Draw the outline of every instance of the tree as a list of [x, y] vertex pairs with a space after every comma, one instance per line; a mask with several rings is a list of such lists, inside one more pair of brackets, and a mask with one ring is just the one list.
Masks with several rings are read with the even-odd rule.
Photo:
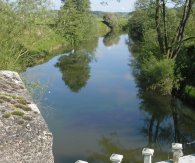
[[89, 0], [66, 0], [64, 4], [59, 13], [59, 19], [57, 24], [58, 28], [58, 29], [66, 39], [72, 43], [72, 45], [78, 44], [80, 42], [87, 39], [85, 37], [89, 31], [91, 23], [93, 25], [90, 12], [90, 4]]
[[[177, 3], [177, 8], [170, 9], [166, 6], [168, 1], [162, 0], [138, 0], [136, 4], [136, 9], [135, 13], [131, 19], [130, 23], [133, 28], [130, 28], [132, 33], [135, 31], [141, 39], [141, 47], [142, 55], [138, 56], [137, 64], [139, 69], [138, 73], [138, 77], [142, 84], [146, 89], [158, 91], [161, 94], [169, 94], [173, 93], [173, 89], [177, 90], [182, 80], [180, 68], [184, 63], [181, 64], [181, 56], [186, 54], [185, 53], [181, 54], [180, 53], [183, 48], [184, 43], [195, 37], [185, 34], [187, 27], [188, 22], [191, 16], [193, 8], [194, 0], [173, 1]], [[138, 21], [140, 19], [143, 21]], [[141, 13], [140, 15], [137, 13]]]
[[108, 13], [104, 15], [103, 18], [104, 21], [103, 21], [110, 29], [114, 31], [118, 30], [118, 19], [116, 15], [112, 13]]
[[[184, 34], [187, 23], [189, 18], [192, 11], [193, 4], [195, 1], [193, 0], [186, 0], [182, 1], [183, 3], [183, 9], [182, 16], [180, 20], [180, 22], [174, 35], [171, 39], [168, 34], [167, 18], [167, 14], [166, 1], [164, 0], [156, 0], [156, 14], [155, 18], [156, 24], [156, 28], [158, 39], [158, 41], [161, 53], [166, 54], [168, 58], [175, 59], [180, 51], [181, 49], [182, 42], [186, 41], [187, 40], [191, 38], [184, 39]], [[159, 22], [163, 22], [162, 24]]]

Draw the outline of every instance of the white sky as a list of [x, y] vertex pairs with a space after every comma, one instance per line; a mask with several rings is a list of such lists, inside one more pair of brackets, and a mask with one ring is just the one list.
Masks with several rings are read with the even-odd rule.
[[[109, 5], [101, 5], [101, 2], [104, 0], [90, 0], [91, 2], [91, 9], [94, 11], [99, 11], [116, 12], [129, 12], [133, 10], [134, 8], [134, 4], [136, 0], [121, 0], [121, 2], [120, 3], [115, 0], [107, 0], [108, 4]], [[55, 9], [59, 9], [61, 4], [61, 0], [52, 0], [53, 5]]]

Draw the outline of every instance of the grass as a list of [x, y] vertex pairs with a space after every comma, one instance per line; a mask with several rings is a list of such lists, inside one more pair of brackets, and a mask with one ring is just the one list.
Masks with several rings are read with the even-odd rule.
[[25, 113], [19, 110], [16, 110], [10, 113], [13, 115], [19, 116], [23, 116], [24, 114]]
[[37, 54], [41, 52], [42, 52], [41, 55], [46, 55], [47, 52], [51, 51], [52, 48], [66, 43], [66, 40], [55, 32], [55, 31], [50, 28], [46, 25], [36, 25], [35, 27], [31, 27], [33, 28], [29, 31], [25, 31], [23, 37], [20, 38], [20, 42], [30, 53]]
[[11, 102], [12, 100], [12, 98], [8, 96], [7, 96], [4, 94], [0, 94], [0, 97], [1, 101], [7, 102]]
[[19, 109], [21, 109], [25, 111], [31, 111], [32, 110], [29, 106], [21, 104], [16, 104], [13, 106]]
[[27, 105], [27, 101], [26, 100], [22, 98], [20, 98], [16, 99], [17, 102], [24, 105]]
[[11, 117], [11, 113], [9, 112], [7, 112], [3, 114], [3, 118], [7, 118]]
[[103, 23], [101, 19], [97, 19], [96, 21], [97, 25], [97, 36], [103, 36], [107, 34], [105, 33], [108, 33], [110, 29]]
[[190, 97], [195, 98], [195, 87], [188, 85], [186, 85], [185, 89], [185, 93], [187, 93]]
[[28, 102], [21, 96], [17, 96], [13, 94], [1, 93], [0, 94], [0, 103], [7, 102], [8, 102], [12, 104], [17, 108], [21, 108], [26, 111], [30, 111], [32, 109], [27, 106]]

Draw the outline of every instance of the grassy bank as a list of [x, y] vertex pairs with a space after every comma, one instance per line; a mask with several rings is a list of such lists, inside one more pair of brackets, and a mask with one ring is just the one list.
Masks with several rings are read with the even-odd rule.
[[[53, 29], [46, 25], [38, 25], [29, 31], [24, 31], [24, 35], [23, 36], [19, 38], [19, 42], [28, 52], [28, 54], [23, 56], [20, 60], [18, 65], [19, 70], [23, 71], [27, 68], [25, 67], [30, 67], [39, 64], [41, 64], [47, 61], [56, 55], [62, 53], [67, 52], [73, 49], [73, 48], [70, 42], [63, 37], [57, 32]], [[107, 32], [109, 32], [109, 28], [98, 19], [95, 19], [95, 24], [94, 31], [92, 37], [97, 37], [106, 35]]]

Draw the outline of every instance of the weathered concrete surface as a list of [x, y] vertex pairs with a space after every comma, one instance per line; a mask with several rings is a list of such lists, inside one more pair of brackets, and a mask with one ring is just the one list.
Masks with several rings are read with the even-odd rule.
[[28, 92], [18, 74], [14, 72], [8, 71], [0, 71], [0, 163], [53, 163], [54, 161], [52, 151], [52, 135], [49, 131], [47, 126], [37, 107], [33, 102]]

